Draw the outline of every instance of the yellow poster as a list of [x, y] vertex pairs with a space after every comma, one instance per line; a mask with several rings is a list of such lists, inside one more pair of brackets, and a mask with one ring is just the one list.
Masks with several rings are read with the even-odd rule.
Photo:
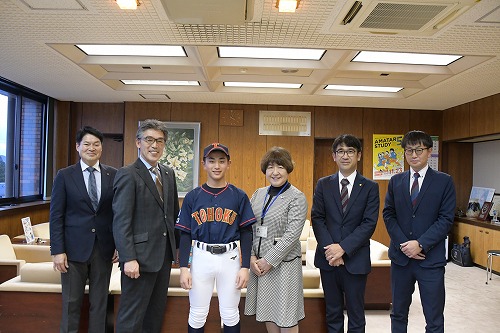
[[402, 173], [404, 170], [404, 151], [400, 144], [404, 135], [398, 134], [373, 134], [373, 180], [388, 180], [395, 174]]

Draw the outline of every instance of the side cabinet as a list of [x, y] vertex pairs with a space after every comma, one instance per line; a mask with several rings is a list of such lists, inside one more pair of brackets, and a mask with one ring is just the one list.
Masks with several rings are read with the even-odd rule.
[[[471, 243], [471, 254], [474, 264], [484, 267], [486, 267], [487, 261], [487, 251], [493, 249], [500, 250], [500, 226], [494, 225], [488, 222], [484, 222], [472, 219], [459, 218], [461, 219], [455, 221], [453, 231], [453, 243], [462, 244], [464, 236], [469, 236]], [[492, 267], [495, 272], [500, 272], [500, 260], [493, 260], [493, 264]]]

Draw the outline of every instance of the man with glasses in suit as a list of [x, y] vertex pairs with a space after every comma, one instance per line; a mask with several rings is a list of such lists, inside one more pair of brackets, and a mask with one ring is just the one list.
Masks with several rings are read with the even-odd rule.
[[311, 214], [313, 230], [318, 243], [316, 251], [314, 263], [320, 270], [322, 284], [324, 291], [326, 310], [326, 322], [329, 333], [344, 333], [344, 306], [348, 310], [348, 333], [365, 332], [366, 322], [364, 308], [364, 297], [368, 273], [371, 271], [370, 250], [370, 239], [376, 227], [380, 206], [378, 184], [357, 172], [357, 163], [361, 160], [361, 141], [352, 135], [344, 134], [336, 138], [332, 146], [332, 156], [338, 167], [339, 172], [320, 179], [317, 184], [314, 194]]
[[164, 317], [171, 266], [176, 253], [176, 241], [174, 226], [179, 210], [178, 196], [174, 170], [158, 163], [163, 153], [167, 137], [167, 128], [164, 122], [149, 119], [140, 123], [136, 136], [136, 146], [140, 152], [139, 158], [132, 164], [118, 170], [114, 184], [115, 194], [113, 202], [114, 219], [113, 224], [114, 237], [119, 256], [121, 272], [121, 296], [116, 321], [116, 332], [160, 332]]
[[453, 224], [456, 205], [456, 194], [452, 178], [447, 174], [431, 169], [427, 163], [432, 152], [433, 140], [427, 133], [420, 131], [410, 131], [403, 137], [401, 145], [405, 152], [406, 160], [410, 167], [410, 170], [393, 176], [389, 182], [383, 213], [384, 221], [390, 238], [389, 257], [391, 261], [391, 282], [393, 306], [391, 316], [391, 324], [392, 332], [397, 333], [407, 332], [409, 310], [416, 281], [419, 285], [420, 296], [426, 323], [425, 333], [444, 333], [444, 320], [445, 290], [444, 277], [446, 261], [445, 240]]

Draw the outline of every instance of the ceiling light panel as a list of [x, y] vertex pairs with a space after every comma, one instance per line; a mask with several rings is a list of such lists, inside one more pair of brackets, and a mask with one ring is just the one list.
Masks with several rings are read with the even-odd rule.
[[446, 66], [459, 59], [463, 56], [455, 55], [433, 54], [407, 53], [389, 52], [364, 51], [360, 51], [352, 60], [352, 62], [381, 63], [400, 64], [423, 65], [431, 65]]
[[224, 82], [224, 86], [229, 87], [239, 87], [260, 88], [275, 88], [296, 89], [300, 89], [302, 85], [303, 84], [293, 83], [276, 83], [256, 82]]
[[326, 51], [323, 49], [305, 49], [283, 48], [268, 48], [246, 47], [218, 47], [219, 58], [244, 58], [267, 59], [280, 59], [303, 60], [320, 60]]
[[96, 45], [98, 44], [91, 45], [77, 44], [76, 46], [88, 55], [91, 56], [142, 56], [165, 57], [187, 57], [185, 50], [182, 46], [156, 45]]
[[128, 85], [156, 85], [177, 86], [200, 86], [200, 83], [197, 81], [181, 81], [159, 80], [120, 80], [123, 84]]
[[396, 93], [402, 90], [404, 88], [402, 87], [395, 87], [373, 86], [368, 86], [346, 85], [328, 85], [324, 88], [327, 90], [353, 91], [374, 92], [385, 92]]

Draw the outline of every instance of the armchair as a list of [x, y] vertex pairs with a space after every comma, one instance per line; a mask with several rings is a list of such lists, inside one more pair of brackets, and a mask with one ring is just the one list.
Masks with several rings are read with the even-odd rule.
[[25, 260], [17, 259], [13, 246], [10, 239], [8, 235], [0, 235], [0, 284], [14, 277], [19, 275], [21, 267], [25, 264]]

